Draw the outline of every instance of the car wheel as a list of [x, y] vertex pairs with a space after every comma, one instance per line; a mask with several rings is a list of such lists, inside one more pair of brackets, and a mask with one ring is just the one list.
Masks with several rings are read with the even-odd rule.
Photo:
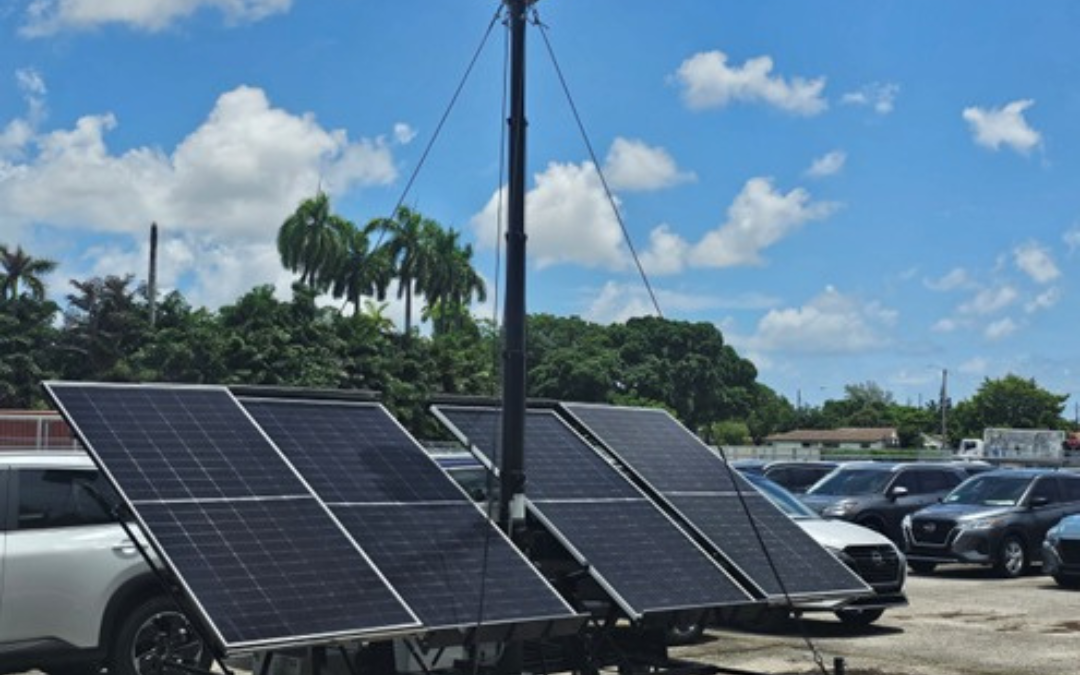
[[1021, 576], [1027, 569], [1027, 557], [1023, 543], [1017, 536], [1009, 535], [1001, 542], [995, 562], [994, 569], [1001, 576], [1005, 578], [1015, 578]]
[[179, 668], [170, 668], [167, 664], [179, 662], [188, 667], [206, 669], [210, 666], [212, 655], [184, 615], [169, 598], [160, 595], [150, 597], [134, 607], [127, 615], [121, 618], [121, 624], [114, 634], [109, 653], [109, 671], [111, 675], [185, 675], [185, 671]]
[[908, 565], [912, 571], [918, 574], [927, 575], [933, 573], [936, 568], [937, 563], [930, 561], [922, 561], [908, 560]]
[[836, 615], [844, 624], [852, 626], [869, 626], [881, 617], [885, 611], [882, 607], [877, 609], [854, 609], [837, 611]]
[[693, 643], [700, 639], [704, 631], [704, 621], [687, 620], [678, 622], [669, 627], [666, 634], [666, 640], [669, 645], [685, 645]]

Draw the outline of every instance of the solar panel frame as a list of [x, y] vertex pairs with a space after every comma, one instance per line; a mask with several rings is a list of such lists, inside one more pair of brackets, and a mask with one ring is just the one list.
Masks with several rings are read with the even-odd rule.
[[[794, 578], [777, 579], [771, 570], [790, 566], [771, 560], [768, 575], [753, 574], [741, 550], [735, 556], [722, 545], [708, 525], [716, 526], [717, 520], [708, 509], [697, 509], [698, 514], [711, 516], [691, 518], [680, 505], [680, 500], [698, 503], [707, 499], [714, 508], [720, 508], [724, 502], [738, 500], [740, 511], [747, 498], [752, 501], [760, 494], [747, 480], [731, 469], [702, 442], [664, 409], [563, 402], [558, 407], [572, 420], [590, 433], [598, 442], [648, 489], [652, 497], [680, 516], [682, 522], [721, 555], [766, 597], [774, 599], [787, 598], [800, 601], [827, 600], [837, 598], [850, 598], [854, 595], [873, 595], [873, 590], [854, 572], [822, 547], [785, 515], [778, 521], [792, 536], [805, 539], [813, 548], [807, 547], [810, 555], [833, 568], [837, 575], [831, 589], [820, 588], [792, 590], [790, 582], [803, 583], [822, 578], [817, 569], [808, 567]], [[659, 416], [679, 431], [679, 437], [659, 435], [650, 441], [654, 447], [686, 447], [696, 452], [696, 456], [680, 456], [678, 462], [670, 462], [670, 454], [634, 452], [642, 448], [617, 447], [611, 436], [600, 430], [594, 417], [592, 425], [586, 418], [591, 413], [609, 411], [613, 414], [646, 414]], [[767, 523], [759, 522], [756, 527], [764, 539], [772, 536]], [[640, 439], [645, 432], [636, 426], [634, 437]], [[761, 508], [779, 511], [766, 501]], [[619, 431], [627, 431], [631, 426], [623, 424]], [[648, 476], [649, 469], [661, 475]], [[761, 550], [755, 536], [753, 545]], [[842, 575], [843, 583], [836, 581]]]
[[[196, 619], [215, 643], [219, 652], [226, 654], [244, 653], [259, 650], [312, 645], [335, 641], [388, 638], [417, 633], [421, 627], [419, 620], [362, 549], [342, 526], [330, 509], [317, 497], [278, 449], [225, 387], [213, 385], [153, 385], [122, 383], [80, 383], [48, 381], [42, 383], [47, 393], [97, 467], [127, 506], [159, 563], [168, 569], [183, 592], [184, 598], [197, 615]], [[233, 637], [224, 626], [233, 625], [229, 617], [216, 617], [210, 609], [214, 602], [204, 602], [199, 581], [184, 574], [174, 558], [184, 551], [173, 551], [161, 542], [160, 533], [150, 523], [141, 506], [153, 511], [156, 505], [172, 505], [191, 512], [191, 505], [211, 507], [216, 504], [246, 504], [289, 500], [313, 505], [344, 544], [345, 555], [355, 556], [353, 563], [360, 563], [353, 573], [375, 579], [380, 588], [388, 592], [403, 616], [393, 618], [394, 623], [362, 627], [350, 627], [258, 637]], [[164, 498], [143, 492], [141, 497], [133, 498], [124, 479], [117, 478], [112, 463], [103, 458], [99, 445], [91, 440], [91, 435], [105, 432], [99, 429], [89, 435], [64, 399], [77, 390], [141, 392], [147, 394], [167, 392], [201, 392], [225, 397], [246, 422], [257, 438], [269, 448], [266, 461], [279, 461], [293, 479], [291, 492], [271, 490], [274, 494], [260, 495], [257, 489], [238, 496], [168, 496]], [[334, 590], [330, 597], [357, 589]], [[125, 446], [123, 454], [131, 456]], [[358, 596], [357, 603], [366, 601]]]
[[[488, 564], [502, 560], [505, 573], [521, 575], [514, 580], [517, 591], [525, 590], [526, 583], [536, 583], [530, 594], [537, 601], [538, 589], [547, 594], [547, 605], [540, 614], [506, 610], [508, 605], [493, 605], [504, 609], [504, 617], [493, 619], [485, 613], [447, 621], [441, 607], [434, 607], [425, 597], [411, 603], [429, 631], [468, 630], [489, 632], [492, 627], [531, 623], [550, 623], [553, 634], [575, 630], [584, 620], [558, 593], [502, 531], [495, 526], [466, 492], [385, 407], [378, 403], [321, 399], [267, 398], [246, 396], [239, 399], [240, 403], [272, 438], [277, 438], [279, 448], [293, 463], [302, 476], [317, 464], [328, 462], [329, 468], [318, 467], [318, 477], [311, 477], [313, 490], [333, 511], [349, 533], [378, 531], [378, 522], [366, 521], [360, 513], [393, 515], [399, 526], [416, 526], [410, 519], [423, 510], [439, 512], [439, 518], [431, 521], [438, 527], [456, 526], [444, 519], [458, 518], [456, 525], [483, 529]], [[340, 477], [344, 472], [369, 469], [357, 451], [356, 461], [348, 465], [340, 455], [334, 456], [333, 441], [356, 448], [359, 419], [340, 418], [349, 413], [364, 413], [375, 417], [364, 421], [388, 424], [396, 439], [387, 438], [386, 430], [380, 432], [383, 442], [396, 441], [397, 452], [406, 451], [397, 458], [406, 460], [375, 479], [383, 478], [381, 499], [366, 499], [365, 491], [370, 487], [353, 481], [345, 492], [331, 477]], [[338, 428], [331, 434], [334, 438], [320, 437], [319, 463], [310, 455], [301, 458], [292, 454], [294, 449], [315, 447], [316, 443], [300, 444], [297, 433], [305, 421], [294, 420], [287, 426], [281, 418], [271, 420], [270, 410], [330, 413], [316, 422], [324, 434], [329, 430], [326, 424], [336, 413]], [[439, 593], [422, 579], [405, 578], [389, 565], [380, 564], [390, 580], [410, 599], [422, 590]], [[489, 570], [484, 589], [485, 594], [511, 591], [499, 574]], [[414, 474], [400, 471], [408, 468], [421, 469], [429, 474], [419, 478], [423, 485], [436, 490], [436, 499], [428, 499], [423, 490], [415, 490]], [[380, 540], [371, 546], [372, 554], [379, 563], [381, 548], [401, 543]], [[386, 492], [387, 480], [403, 479], [409, 489], [400, 492], [401, 486], [392, 486]], [[432, 531], [432, 540], [447, 542], [442, 532]], [[481, 595], [485, 604], [499, 602], [498, 597]], [[376, 468], [389, 469], [384, 457], [379, 457]], [[453, 604], [462, 600], [443, 593], [442, 597]], [[289, 439], [275, 437], [275, 432], [289, 433]], [[460, 520], [462, 516], [471, 519], [471, 524]], [[418, 571], [420, 575], [431, 576], [429, 571]], [[455, 569], [451, 572], [458, 575], [465, 570]], [[428, 553], [435, 552], [428, 541]], [[384, 530], [384, 537], [393, 534]]]
[[[580, 495], [557, 498], [537, 498], [526, 495], [525, 501], [526, 509], [567, 551], [580, 564], [586, 567], [591, 577], [631, 619], [638, 620], [655, 613], [736, 605], [751, 605], [756, 601], [687, 534], [670, 516], [659, 509], [635, 486], [623, 476], [617, 477], [629, 487], [632, 497], [624, 494], [602, 498], [585, 498]], [[691, 602], [672, 603], [644, 608], [636, 604], [629, 594], [619, 589], [622, 584], [595, 566], [595, 560], [586, 549], [587, 545], [567, 534], [565, 518], [556, 513], [561, 506], [570, 505], [586, 510], [620, 504], [624, 507], [641, 506], [648, 508], [667, 529], [667, 535], [678, 533], [679, 540], [700, 555], [700, 560], [708, 563], [704, 569], [717, 573], [731, 589], [739, 594], [739, 598], [721, 599], [715, 596], [708, 602]], [[432, 406], [432, 412], [481, 462], [497, 475], [498, 469], [493, 458], [498, 456], [498, 450], [493, 448], [489, 454], [471, 439], [451, 418], [456, 411], [466, 411], [479, 414], [498, 415], [498, 408], [485, 407]], [[618, 470], [580, 435], [550, 410], [528, 410], [526, 418], [528, 430], [528, 421], [538, 415], [546, 415], [576, 440], [584, 451], [594, 454], [613, 474], [618, 475]], [[529, 476], [528, 458], [524, 469]]]

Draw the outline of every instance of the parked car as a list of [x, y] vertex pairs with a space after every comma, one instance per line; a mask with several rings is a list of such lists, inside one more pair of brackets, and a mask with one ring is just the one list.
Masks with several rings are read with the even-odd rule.
[[1024, 573], [1032, 562], [1041, 559], [1042, 542], [1048, 530], [1064, 516], [1080, 513], [1080, 475], [1048, 469], [1002, 469], [974, 476], [947, 495], [941, 503], [920, 510], [907, 517], [903, 524], [906, 551], [911, 568], [921, 573], [930, 573], [938, 563], [957, 562], [992, 566], [1000, 576], [1015, 577]]
[[799, 498], [811, 508], [826, 518], [838, 518], [859, 524], [882, 533], [898, 545], [902, 545], [901, 522], [906, 515], [938, 501], [967, 478], [967, 474], [958, 467], [946, 464], [926, 463], [853, 462], [842, 464]]
[[731, 465], [744, 473], [755, 473], [763, 476], [793, 493], [802, 493], [832, 471], [838, 466], [837, 462], [814, 460], [774, 460], [770, 461], [738, 460]]
[[850, 625], [868, 625], [879, 619], [886, 609], [908, 604], [903, 589], [906, 579], [906, 566], [904, 556], [895, 544], [879, 533], [851, 523], [822, 518], [781, 486], [761, 475], [745, 473], [747, 480], [782, 511], [796, 522], [804, 531], [861, 577], [876, 592], [875, 596], [837, 607], [836, 603], [796, 603], [796, 612], [833, 611], [840, 620]]
[[18, 672], [40, 667], [52, 675], [89, 675], [107, 666], [110, 675], [148, 675], [161, 672], [159, 655], [170, 653], [189, 666], [209, 667], [211, 656], [185, 617], [163, 591], [159, 581], [107, 507], [116, 497], [84, 453], [38, 451], [0, 454], [0, 527], [0, 672]]
[[1080, 588], [1080, 515], [1066, 516], [1047, 532], [1042, 545], [1042, 558], [1044, 571], [1052, 576], [1059, 585], [1068, 588]]

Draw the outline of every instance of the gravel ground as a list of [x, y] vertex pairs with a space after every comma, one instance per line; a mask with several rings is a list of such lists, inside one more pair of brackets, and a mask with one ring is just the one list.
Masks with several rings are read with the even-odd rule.
[[1028, 576], [1014, 580], [995, 579], [988, 571], [954, 566], [941, 568], [932, 577], [912, 576], [908, 583], [909, 607], [890, 610], [871, 627], [853, 630], [829, 615], [818, 615], [802, 621], [802, 632], [794, 620], [773, 634], [712, 629], [700, 643], [674, 650], [671, 655], [730, 668], [780, 675], [822, 673], [802, 636], [803, 631], [817, 648], [828, 673], [832, 673], [835, 657], [843, 657], [848, 675], [1070, 675], [1080, 672], [1080, 592], [1059, 589], [1048, 576]]

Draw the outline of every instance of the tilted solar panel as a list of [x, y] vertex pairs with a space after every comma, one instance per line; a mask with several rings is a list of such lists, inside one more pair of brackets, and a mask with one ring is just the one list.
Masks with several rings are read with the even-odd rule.
[[411, 436], [379, 404], [244, 398], [241, 402], [367, 552], [429, 630], [546, 622], [553, 622], [555, 632], [576, 629], [573, 611]]
[[702, 442], [664, 410], [566, 403], [561, 406], [609, 451], [655, 493], [658, 498], [769, 597], [786, 595], [800, 599], [867, 594], [873, 592], [858, 576], [829, 553], [729, 467]]
[[373, 638], [417, 631], [420, 623], [356, 545], [225, 388], [204, 386], [90, 384], [51, 382], [45, 388], [84, 446], [130, 507], [162, 561], [171, 569], [223, 652], [271, 648], [352, 638]]
[[[529, 511], [554, 535], [629, 617], [636, 619], [650, 613], [749, 604], [754, 601], [681, 530], [610, 464], [551, 411], [530, 411], [526, 417], [525, 448], [526, 497]], [[434, 411], [449, 429], [490, 461], [500, 452], [499, 431], [500, 413], [497, 409], [438, 406]]]

